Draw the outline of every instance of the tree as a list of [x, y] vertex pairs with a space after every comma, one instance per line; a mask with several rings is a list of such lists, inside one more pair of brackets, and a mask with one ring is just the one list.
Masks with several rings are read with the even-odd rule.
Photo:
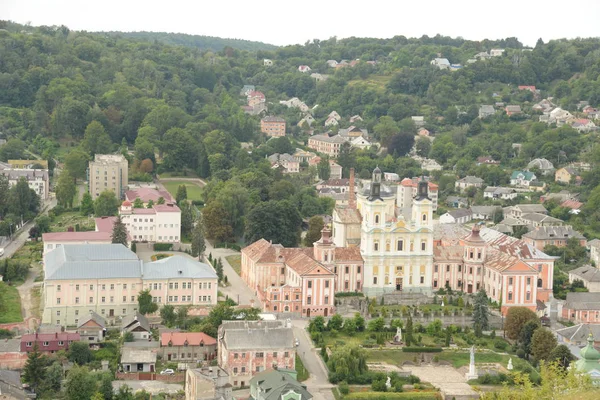
[[57, 202], [61, 207], [66, 208], [72, 208], [73, 203], [76, 192], [76, 188], [73, 177], [68, 170], [64, 170], [59, 176], [58, 181], [56, 188], [56, 194]]
[[347, 335], [352, 336], [357, 333], [357, 327], [356, 322], [354, 318], [348, 318], [344, 320], [343, 329], [343, 330]]
[[218, 279], [219, 282], [223, 281], [224, 274], [223, 271], [223, 266], [221, 258], [220, 258], [215, 261], [215, 271], [217, 275]]
[[204, 233], [204, 227], [202, 221], [198, 220], [192, 232], [192, 239], [191, 248], [192, 256], [201, 258], [206, 248]]
[[344, 322], [343, 318], [340, 314], [336, 314], [332, 316], [327, 325], [327, 329], [329, 330], [333, 330], [340, 331], [342, 327]]
[[112, 383], [113, 379], [112, 374], [108, 373], [104, 373], [102, 376], [100, 383], [99, 392], [104, 400], [112, 400], [113, 396], [113, 388]]
[[534, 312], [527, 308], [523, 307], [510, 307], [507, 312], [505, 324], [505, 330], [508, 338], [514, 340], [518, 339], [520, 334], [521, 330], [526, 323], [531, 320], [538, 320], [537, 316]]
[[202, 218], [204, 225], [207, 238], [214, 239], [218, 242], [229, 242], [233, 237], [233, 229], [229, 222], [230, 218], [229, 214], [222, 204], [215, 202], [210, 202], [202, 211]]
[[127, 229], [121, 218], [120, 214], [116, 219], [114, 223], [111, 238], [112, 244], [122, 244], [126, 247], [128, 246], [127, 237]]
[[576, 359], [567, 346], [562, 344], [554, 348], [548, 357], [548, 361], [552, 362], [553, 361], [558, 362], [560, 366], [566, 369], [570, 364], [570, 363]]
[[175, 324], [177, 319], [177, 315], [176, 315], [174, 306], [168, 304], [163, 306], [160, 310], [160, 314], [162, 321], [163, 324], [169, 327], [173, 327]]
[[192, 209], [192, 207], [188, 201], [178, 202], [181, 212], [181, 232], [182, 236], [187, 237], [191, 235], [192, 230], [194, 226], [194, 215]]
[[88, 216], [94, 214], [94, 202], [90, 193], [86, 191], [83, 195], [80, 205], [80, 211], [81, 215], [86, 216]]
[[545, 328], [536, 329], [532, 337], [531, 344], [531, 352], [535, 359], [539, 361], [545, 361], [549, 358], [551, 353], [557, 346], [557, 340], [554, 334], [549, 330]]
[[94, 208], [96, 217], [111, 216], [116, 215], [119, 207], [120, 203], [115, 194], [115, 193], [109, 190], [104, 190], [97, 198], [94, 203]]
[[296, 247], [300, 238], [300, 228], [302, 219], [296, 208], [288, 201], [282, 201], [278, 202], [272, 201], [260, 203], [251, 210], [248, 214], [246, 224], [246, 237], [249, 242], [254, 242], [262, 238], [268, 241], [272, 240], [286, 247]]
[[138, 295], [138, 308], [140, 313], [144, 315], [149, 314], [156, 312], [158, 308], [158, 304], [154, 302], [151, 295], [149, 289], [141, 291]]
[[313, 318], [309, 324], [308, 328], [309, 332], [322, 332], [326, 330], [325, 320], [322, 316], [318, 316]]
[[527, 357], [531, 352], [532, 337], [536, 330], [542, 326], [538, 320], [528, 320], [523, 326], [520, 332], [519, 339], [522, 345], [523, 350], [524, 350]]
[[149, 200], [146, 207], [148, 209], [152, 209], [154, 205], [154, 201], [151, 199], [149, 199]]
[[431, 141], [429, 138], [425, 137], [419, 137], [416, 141], [415, 146], [416, 144], [416, 152], [420, 157], [427, 158], [431, 150]]
[[165, 204], [165, 201], [164, 196], [163, 198], [162, 196], [158, 198], [157, 203], [159, 205]]
[[14, 138], [10, 138], [3, 146], [0, 147], [0, 161], [6, 162], [9, 160], [15, 160], [22, 159], [24, 154], [26, 145], [22, 140]]
[[65, 169], [69, 172], [73, 179], [85, 179], [87, 172], [89, 157], [87, 153], [79, 149], [72, 149], [65, 157]]
[[317, 166], [318, 176], [320, 180], [327, 180], [330, 178], [331, 170], [330, 162], [328, 157], [323, 157], [319, 162]]
[[404, 340], [406, 344], [406, 346], [410, 346], [411, 344], [415, 343], [413, 336], [413, 323], [412, 318], [409, 314], [408, 319], [406, 325], [406, 330], [404, 336]]
[[393, 136], [392, 136], [387, 147], [388, 153], [393, 155], [395, 157], [400, 157], [404, 156], [410, 152], [414, 145], [414, 135], [406, 132], [402, 132]]
[[63, 375], [63, 368], [60, 362], [56, 361], [46, 369], [46, 375], [44, 380], [42, 384], [42, 391], [46, 393], [56, 393], [60, 392], [62, 383]]
[[399, 132], [398, 126], [392, 118], [388, 116], [383, 116], [379, 118], [379, 122], [373, 127], [374, 133], [384, 147], [386, 147], [391, 143], [391, 138]]
[[85, 367], [75, 366], [69, 371], [65, 392], [67, 400], [90, 400], [96, 391], [96, 383], [94, 377], [90, 375], [89, 370]]
[[90, 349], [88, 344], [84, 342], [74, 342], [69, 346], [68, 356], [69, 360], [81, 366], [86, 364], [92, 361], [93, 357]]
[[109, 136], [100, 122], [96, 121], [91, 121], [85, 129], [84, 137], [81, 143], [82, 148], [86, 150], [92, 157], [96, 154], [106, 154], [112, 151], [113, 144]]
[[177, 191], [176, 196], [176, 200], [177, 204], [181, 204], [182, 201], [187, 199], [187, 189], [186, 185], [179, 185]]
[[318, 241], [321, 237], [321, 232], [324, 226], [323, 218], [319, 216], [314, 216], [309, 219], [309, 225], [308, 230], [304, 239], [304, 246], [308, 247], [312, 247], [314, 242]]
[[152, 172], [154, 168], [152, 160], [148, 158], [142, 160], [139, 167], [139, 170], [144, 173], [150, 173]]
[[365, 330], [365, 320], [360, 313], [356, 312], [354, 316], [354, 319], [356, 326], [357, 331], [361, 332]]
[[39, 350], [38, 342], [34, 342], [33, 351], [29, 353], [27, 359], [23, 372], [23, 382], [27, 383], [31, 389], [35, 392], [37, 392], [37, 390], [45, 379], [45, 373], [46, 375], [45, 366], [46, 362], [44, 357]]
[[478, 326], [482, 330], [489, 330], [488, 313], [489, 315], [488, 306], [488, 299], [485, 290], [482, 288], [477, 294], [474, 300], [473, 315], [473, 323]]
[[340, 380], [344, 380], [348, 382], [353, 382], [358, 377], [367, 373], [368, 369], [366, 360], [367, 355], [365, 350], [355, 345], [350, 346], [344, 346], [336, 347], [333, 352], [327, 363], [330, 372], [335, 373]]
[[51, 220], [47, 215], [41, 215], [35, 219], [36, 227], [37, 227], [40, 234], [50, 232], [50, 228]]
[[144, 204], [141, 198], [140, 199], [139, 197], [135, 199], [133, 203], [133, 208], [135, 208], [139, 209], [144, 208]]

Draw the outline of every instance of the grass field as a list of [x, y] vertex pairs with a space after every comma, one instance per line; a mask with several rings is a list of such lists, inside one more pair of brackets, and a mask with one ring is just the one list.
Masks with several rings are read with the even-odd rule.
[[0, 282], [0, 303], [2, 303], [0, 307], [0, 323], [8, 323], [21, 322], [22, 320], [20, 297], [16, 287], [10, 286], [4, 282]]
[[199, 186], [193, 183], [186, 181], [172, 180], [174, 181], [163, 181], [161, 182], [169, 192], [175, 199], [177, 192], [177, 190], [180, 185], [185, 185], [187, 190], [187, 196], [188, 200], [202, 200], [201, 194], [203, 190]]
[[226, 257], [227, 260], [236, 273], [239, 275], [241, 274], [241, 255], [231, 255]]
[[295, 367], [297, 374], [297, 380], [300, 382], [307, 380], [309, 377], [309, 373], [307, 369], [304, 366], [300, 357], [296, 353], [295, 360]]
[[75, 228], [76, 225], [79, 224], [80, 231], [89, 230], [93, 231], [95, 228], [95, 224], [94, 220], [86, 216], [82, 216], [79, 212], [65, 212], [56, 217], [56, 218], [51, 225], [51, 231], [56, 232], [62, 232], [67, 231], [67, 228], [71, 227]]

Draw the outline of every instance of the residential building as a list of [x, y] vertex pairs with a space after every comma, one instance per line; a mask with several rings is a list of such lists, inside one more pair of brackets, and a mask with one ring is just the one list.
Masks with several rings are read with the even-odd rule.
[[449, 211], [442, 215], [441, 215], [439, 220], [440, 224], [465, 224], [473, 219], [473, 212], [469, 209], [462, 208], [455, 210]]
[[511, 175], [510, 182], [511, 185], [519, 187], [527, 187], [531, 186], [532, 182], [536, 181], [537, 179], [536, 175], [532, 172], [528, 171], [513, 171]]
[[313, 123], [314, 125], [315, 119], [310, 114], [306, 114], [298, 123], [297, 126], [302, 127], [306, 125], [306, 126], [311, 127]]
[[325, 81], [329, 78], [329, 75], [317, 73], [313, 73], [309, 76], [314, 79], [318, 82]]
[[430, 131], [424, 128], [419, 128], [421, 129], [418, 129], [417, 135], [423, 137], [430, 137], [431, 133]]
[[469, 187], [481, 188], [484, 184], [484, 180], [480, 178], [473, 176], [465, 176], [464, 178], [460, 179], [455, 182], [455, 188], [456, 188], [462, 191]]
[[483, 196], [484, 198], [488, 198], [502, 200], [514, 200], [518, 195], [514, 188], [498, 187], [489, 186], [484, 189]]
[[501, 163], [497, 161], [496, 161], [490, 156], [482, 156], [477, 158], [477, 165], [498, 165]]
[[102, 317], [93, 311], [90, 311], [87, 315], [81, 318], [77, 327], [77, 332], [80, 336], [82, 341], [86, 341], [92, 343], [98, 343], [103, 341], [106, 331], [106, 322], [103, 317]]
[[166, 332], [161, 334], [160, 341], [160, 352], [164, 361], [171, 361], [179, 363], [190, 363], [195, 364], [201, 361], [210, 361], [217, 357], [217, 340], [201, 332]]
[[132, 314], [127, 315], [122, 318], [121, 330], [121, 334], [124, 335], [128, 333], [132, 333], [134, 340], [150, 340], [152, 335], [151, 327], [147, 318], [142, 314], [135, 310]]
[[318, 134], [320, 135], [315, 135], [309, 138], [308, 143], [308, 147], [315, 150], [320, 153], [327, 155], [331, 157], [336, 157], [339, 155], [342, 145], [348, 141], [344, 138], [338, 135], [332, 136], [325, 134]]
[[423, 158], [421, 162], [421, 169], [430, 172], [443, 170], [443, 167], [436, 161], [432, 159]]
[[522, 113], [521, 108], [519, 105], [508, 105], [505, 107], [505, 111], [508, 116], [516, 115], [520, 115]]
[[315, 187], [318, 191], [325, 188], [336, 189], [342, 193], [346, 193], [350, 191], [350, 179], [346, 178], [337, 179], [331, 178], [327, 180], [319, 182]]
[[47, 200], [49, 197], [49, 174], [47, 169], [17, 169], [0, 167], [0, 175], [5, 175], [8, 179], [9, 187], [15, 186], [19, 180], [24, 179], [27, 183], [30, 189], [32, 189], [39, 196], [41, 200]]
[[285, 370], [264, 371], [250, 380], [250, 396], [249, 400], [287, 400], [291, 399], [298, 400], [309, 400], [314, 397], [308, 391], [306, 385], [301, 383], [296, 380], [297, 371]]
[[136, 312], [138, 305], [137, 296], [140, 291], [146, 289], [150, 290], [153, 300], [160, 305], [169, 304], [176, 305], [205, 306], [217, 304], [217, 277], [212, 267], [184, 256], [174, 256], [151, 262], [142, 262], [135, 254], [121, 244], [82, 244], [80, 245], [64, 245], [47, 253], [44, 260], [44, 281], [42, 299], [44, 306], [42, 322], [66, 326], [79, 326], [79, 320], [92, 310], [111, 322]]
[[502, 216], [502, 209], [498, 206], [472, 206], [471, 209], [472, 215], [472, 219], [479, 220], [489, 220], [493, 221], [496, 216]]
[[577, 324], [581, 323], [596, 324], [600, 324], [600, 293], [570, 292], [567, 295], [566, 301], [562, 308], [562, 319]]
[[121, 348], [121, 357], [120, 362], [122, 371], [126, 373], [135, 372], [155, 372], [155, 368], [157, 359], [157, 355], [155, 351], [128, 347]]
[[564, 221], [561, 220], [542, 213], [531, 213], [529, 214], [525, 214], [521, 216], [521, 220], [527, 225], [531, 228], [535, 228], [543, 226], [560, 226], [564, 225]]
[[240, 96], [245, 96], [247, 97], [249, 93], [255, 91], [255, 86], [253, 85], [244, 85], [240, 92]]
[[519, 85], [518, 88], [518, 90], [526, 90], [531, 92], [535, 94], [536, 92], [536, 88], [535, 86], [527, 85]]
[[552, 163], [546, 159], [544, 158], [537, 158], [533, 160], [527, 165], [527, 169], [530, 170], [534, 168], [540, 170], [541, 174], [544, 175], [548, 175], [552, 173], [554, 173], [555, 169]]
[[411, 119], [417, 128], [423, 127], [425, 124], [424, 117], [422, 116], [411, 116]]
[[287, 153], [282, 154], [276, 153], [268, 157], [272, 168], [280, 168], [283, 173], [300, 173], [300, 162], [293, 156]]
[[450, 69], [450, 63], [448, 59], [444, 58], [435, 58], [429, 63], [432, 65], [442, 70], [446, 69]]
[[306, 73], [310, 71], [312, 69], [309, 66], [305, 65], [300, 65], [298, 68], [299, 71], [303, 73]]
[[194, 369], [192, 368], [186, 370], [185, 391], [185, 400], [232, 400], [232, 386], [229, 382], [229, 377], [226, 371], [217, 366]]
[[354, 123], [358, 121], [363, 121], [363, 118], [359, 115], [358, 114], [353, 116], [349, 119], [349, 120], [350, 123]]
[[450, 207], [451, 208], [467, 208], [469, 205], [468, 199], [464, 197], [454, 196], [448, 196], [446, 199], [446, 206]]
[[164, 203], [175, 203], [176, 199], [166, 190], [160, 190], [156, 188], [150, 187], [141, 187], [137, 188], [133, 188], [125, 192], [125, 199], [133, 204], [138, 197], [146, 207], [151, 200], [153, 204], [158, 204], [161, 197], [164, 201]]
[[368, 130], [366, 129], [360, 128], [353, 126], [348, 127], [350, 128], [344, 129], [340, 129], [338, 132], [339, 135], [348, 139], [351, 140], [358, 138], [363, 138], [367, 139], [369, 136]]
[[33, 351], [35, 345], [37, 342], [38, 350], [43, 353], [55, 353], [62, 350], [64, 351], [68, 351], [71, 344], [74, 342], [80, 341], [80, 337], [79, 333], [59, 332], [53, 333], [35, 333], [22, 335], [20, 348], [21, 352], [28, 353]]
[[94, 160], [90, 161], [87, 173], [89, 188], [89, 192], [94, 200], [103, 192], [107, 190], [114, 192], [118, 199], [123, 197], [128, 184], [128, 161], [123, 155], [117, 154], [96, 154]]
[[273, 65], [273, 61], [270, 59], [264, 59], [263, 61], [263, 65], [269, 67]]
[[583, 283], [585, 288], [587, 288], [589, 292], [600, 292], [600, 270], [596, 267], [589, 265], [584, 265], [586, 266], [579, 267], [568, 272], [569, 276], [569, 283], [572, 283], [576, 280], [581, 280]]
[[294, 153], [293, 156], [299, 163], [307, 162], [306, 163], [318, 156], [316, 154], [316, 153], [308, 151], [303, 150], [298, 148], [297, 147]]
[[496, 111], [493, 105], [481, 105], [479, 109], [478, 115], [480, 119], [483, 119], [494, 115]]
[[565, 183], [566, 184], [575, 183], [576, 181], [581, 179], [578, 173], [574, 168], [570, 167], [564, 167], [559, 169], [555, 173], [555, 182]]
[[[49, 169], [47, 160], [40, 160], [36, 159], [28, 160], [15, 160], [9, 159], [8, 162], [10, 168], [17, 169], [40, 169], [47, 170]], [[39, 168], [33, 168], [37, 166]]]
[[351, 140], [350, 141], [351, 146], [354, 148], [362, 149], [362, 150], [371, 148], [373, 145], [373, 143], [363, 137], [358, 137]]
[[590, 333], [597, 339], [593, 339], [592, 346], [600, 346], [600, 324], [587, 324], [581, 323], [573, 326], [558, 329], [556, 330], [557, 338], [559, 344], [566, 344], [572, 348], [576, 347], [579, 351], [581, 346], [587, 343]]
[[342, 179], [342, 171], [343, 173], [342, 167], [333, 160], [329, 160], [330, 168], [330, 179]]
[[285, 105], [289, 108], [297, 108], [301, 110], [299, 111], [306, 112], [310, 111], [308, 105], [296, 97], [294, 97], [288, 100], [283, 100], [279, 103]]
[[587, 243], [589, 251], [590, 251], [590, 261], [594, 264], [592, 265], [599, 266], [600, 264], [600, 240], [598, 239], [593, 239]]
[[125, 225], [130, 236], [135, 241], [140, 241], [170, 243], [176, 243], [180, 241], [181, 231], [181, 211], [175, 203], [156, 204], [149, 208], [134, 208], [130, 201], [124, 200], [119, 211], [122, 221]]
[[541, 250], [547, 245], [553, 245], [559, 247], [566, 247], [568, 240], [573, 238], [578, 240], [581, 246], [585, 246], [587, 240], [583, 235], [576, 231], [570, 226], [539, 226], [522, 236], [522, 238], [525, 242], [530, 244]]
[[329, 127], [336, 126], [339, 124], [339, 120], [331, 116], [329, 116], [326, 120], [324, 124], [325, 127]]
[[595, 131], [597, 128], [593, 121], [592, 121], [588, 119], [576, 119], [569, 122], [571, 122], [571, 126], [574, 130], [575, 129], [581, 133], [587, 133], [593, 131]]
[[284, 118], [272, 116], [268, 116], [261, 119], [260, 126], [261, 128], [261, 132], [265, 134], [270, 137], [281, 137], [285, 136], [286, 132], [286, 122]]
[[[397, 197], [396, 202], [398, 207], [403, 208], [411, 206], [414, 198], [418, 195], [419, 182], [421, 178], [414, 177], [412, 178], [404, 178], [397, 187]], [[432, 202], [432, 210], [437, 212], [438, 204], [438, 192], [439, 188], [438, 185], [432, 182], [429, 177], [423, 177], [427, 183], [428, 195]]]
[[514, 206], [505, 208], [504, 212], [504, 216], [513, 218], [517, 220], [522, 221], [522, 217], [527, 214], [537, 213], [546, 215], [548, 212], [545, 207], [541, 204], [519, 204]]
[[261, 92], [256, 90], [249, 92], [247, 95], [247, 105], [250, 107], [255, 107], [266, 104], [266, 99], [265, 94]]
[[505, 49], [491, 49], [490, 52], [490, 56], [493, 57], [498, 57], [502, 56], [505, 51]]
[[290, 321], [277, 320], [271, 321], [263, 320], [261, 321], [223, 321], [218, 330], [218, 364], [229, 376], [229, 383], [236, 387], [243, 387], [249, 384], [252, 377], [264, 371], [272, 370], [273, 368], [294, 370], [296, 350], [293, 329]]

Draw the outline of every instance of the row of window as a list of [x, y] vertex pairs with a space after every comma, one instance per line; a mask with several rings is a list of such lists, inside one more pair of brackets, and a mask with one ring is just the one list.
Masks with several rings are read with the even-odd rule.
[[[205, 296], [199, 296], [198, 299], [199, 302], [211, 302], [211, 295], [207, 295], [209, 296], [203, 295]], [[182, 297], [181, 295], [181, 302], [191, 302], [192, 300], [192, 296], [190, 295], [186, 295], [188, 296], [183, 295]], [[179, 296], [168, 296], [168, 302], [179, 302]], [[161, 303], [162, 301], [162, 297], [158, 296], [160, 297], [153, 297], [153, 301], [156, 302]]]
[[[61, 304], [61, 298], [57, 296], [56, 300], [56, 304], [59, 305]], [[101, 299], [101, 303], [106, 303], [106, 297], [102, 295]], [[114, 303], [114, 296], [109, 296], [109, 301], [110, 303]], [[80, 298], [76, 296], [75, 300], [75, 304], [80, 304]], [[136, 301], [136, 297], [134, 296], [130, 296], [131, 302], [135, 302]], [[89, 302], [87, 303], [94, 303], [94, 297], [89, 297]], [[126, 302], [127, 300], [127, 296], [123, 296], [123, 300], [121, 301]]]
[[[311, 289], [313, 285], [312, 286], [313, 281], [311, 280], [307, 280], [307, 288], [310, 289]], [[330, 283], [329, 280], [325, 280], [324, 288], [328, 288], [330, 287]]]
[[[43, 341], [42, 344], [43, 347], [47, 347], [49, 346], [49, 342], [47, 341]], [[31, 347], [33, 346], [33, 342], [26, 342], [26, 347]], [[64, 346], [64, 341], [58, 341], [58, 346]], [[74, 341], [70, 340], [67, 342], [70, 344]]]
[[[397, 243], [397, 251], [403, 251], [404, 249], [404, 241], [402, 240], [398, 240]], [[379, 241], [375, 240], [373, 244], [373, 251], [379, 251]], [[421, 241], [421, 250], [424, 251], [427, 249], [427, 242], [425, 241]], [[385, 251], [387, 252], [391, 251], [391, 246], [389, 240], [387, 243], [386, 241]], [[414, 251], [414, 242], [411, 241], [410, 244], [409, 251]]]
[[[101, 290], [106, 290], [106, 284], [100, 284], [102, 285], [98, 285]], [[123, 290], [127, 290], [128, 286], [128, 284], [123, 282], [122, 286]], [[56, 292], [60, 292], [62, 287], [59, 283], [56, 288]], [[109, 286], [109, 290], [114, 290], [115, 288], [115, 284], [110, 284]], [[81, 285], [77, 284], [75, 286], [75, 290], [78, 291], [80, 290], [80, 286]], [[131, 285], [131, 289], [134, 290], [136, 289], [136, 285], [135, 283]], [[94, 290], [94, 286], [95, 285], [91, 284], [89, 286], [89, 290]]]
[[[127, 313], [127, 309], [123, 308], [122, 311], [122, 315], [126, 315]], [[61, 311], [59, 310], [56, 311], [56, 316], [61, 316]], [[74, 313], [75, 317], [79, 315], [79, 310], [75, 310]], [[105, 309], [101, 309], [101, 314], [104, 315], [105, 315]], [[78, 320], [78, 319], [75, 319], [75, 323], [77, 326]], [[57, 324], [60, 324], [60, 320], [57, 320]], [[111, 310], [111, 315], [109, 316], [113, 316], [112, 314], [113, 310]], [[137, 308], [133, 310], [137, 312]], [[90, 312], [92, 311], [91, 309]]]
[[[391, 284], [391, 282], [389, 276], [390, 275], [386, 275], [385, 278], [385, 284], [387, 285]], [[409, 274], [408, 279], [408, 283], [410, 286], [413, 282], [413, 276]], [[373, 284], [377, 285], [378, 281], [378, 277], [374, 275], [373, 280]], [[421, 275], [419, 280], [420, 284], [424, 284], [425, 282], [424, 281], [425, 277]], [[398, 283], [398, 282], [402, 282], [403, 278], [401, 276], [400, 278], [396, 278], [397, 284], [398, 286], [398, 284], [402, 285], [402, 283]], [[357, 285], [358, 287], [358, 282]]]
[[[192, 353], [187, 353], [187, 359], [192, 359], [197, 360], [198, 358], [198, 353], [193, 353], [193, 357], [192, 358]], [[168, 353], [168, 359], [174, 360], [178, 358], [178, 353]], [[180, 357], [179, 358], [181, 359], [186, 359], [186, 353], [181, 353]], [[208, 355], [205, 353], [201, 355], [205, 361], [208, 359]]]
[[[246, 353], [233, 353], [234, 359], [242, 358], [240, 359], [245, 359], [246, 357]], [[255, 354], [255, 358], [264, 358], [265, 354], [264, 352], [256, 352]], [[272, 354], [273, 359], [278, 357], [278, 352], [274, 351]], [[289, 353], [290, 352], [286, 351], [284, 353], [284, 357], [287, 358], [289, 357]], [[267, 356], [269, 355], [267, 352]]]
[[[462, 265], [458, 265], [458, 271], [459, 273], [462, 272]], [[437, 273], [438, 273], [438, 265], [435, 265], [434, 268], [434, 272]], [[450, 265], [446, 265], [446, 272], [450, 272]], [[469, 274], [473, 274], [473, 267], [469, 267]], [[481, 274], [481, 267], [477, 267], [477, 274]]]

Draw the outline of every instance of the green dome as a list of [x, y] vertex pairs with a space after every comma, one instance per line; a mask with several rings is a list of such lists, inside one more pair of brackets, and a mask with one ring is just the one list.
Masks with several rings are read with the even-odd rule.
[[600, 352], [599, 352], [593, 347], [594, 339], [591, 333], [590, 334], [587, 339], [588, 343], [589, 344], [580, 351], [581, 357], [585, 360], [600, 360]]

